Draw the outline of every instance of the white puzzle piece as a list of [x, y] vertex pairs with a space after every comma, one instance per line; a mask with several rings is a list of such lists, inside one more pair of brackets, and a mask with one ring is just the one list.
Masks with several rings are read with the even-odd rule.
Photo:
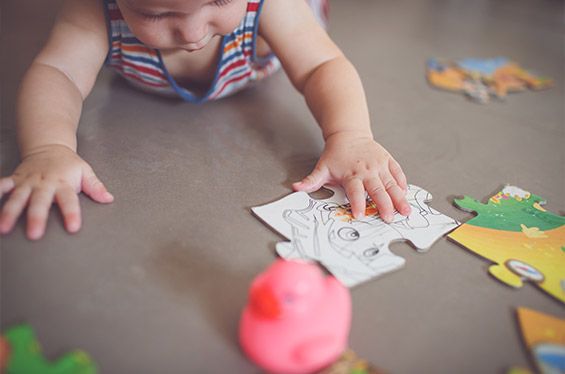
[[459, 225], [457, 221], [429, 207], [427, 203], [433, 198], [430, 193], [414, 185], [409, 185], [406, 197], [412, 208], [411, 214], [407, 218], [396, 212], [392, 223], [387, 224], [379, 217], [374, 204], [368, 197], [366, 215], [362, 220], [352, 219], [349, 203], [342, 188], [328, 187], [335, 193], [329, 199], [315, 200], [304, 192], [293, 193], [275, 202], [261, 206], [252, 208], [253, 212], [266, 223], [291, 241], [277, 243], [276, 252], [285, 259], [302, 259], [319, 261], [338, 279], [346, 286], [351, 287], [402, 267], [406, 260], [392, 253], [388, 247], [391, 242], [403, 240], [410, 241], [420, 253], [428, 250], [436, 240]]

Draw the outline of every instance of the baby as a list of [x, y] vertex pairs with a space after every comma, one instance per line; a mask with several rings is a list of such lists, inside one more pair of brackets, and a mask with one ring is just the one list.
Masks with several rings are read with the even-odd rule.
[[0, 234], [8, 234], [27, 205], [27, 235], [31, 240], [43, 237], [50, 208], [55, 201], [61, 210], [66, 230], [72, 234], [80, 229], [81, 219], [78, 193], [83, 192], [96, 202], [109, 204], [114, 199], [89, 165], [77, 153], [76, 133], [84, 100], [92, 90], [99, 72], [104, 64], [111, 66], [132, 83], [146, 90], [199, 103], [224, 97], [270, 74], [281, 65], [297, 90], [303, 94], [310, 109], [320, 126], [326, 143], [323, 152], [312, 173], [293, 185], [294, 190], [312, 192], [327, 184], [342, 185], [349, 199], [354, 217], [361, 218], [365, 211], [366, 192], [375, 202], [382, 218], [390, 223], [395, 209], [405, 216], [411, 212], [405, 197], [407, 182], [399, 164], [373, 137], [363, 88], [356, 70], [329, 37], [314, 15], [323, 14], [324, 1], [311, 1], [312, 8], [303, 0], [68, 0], [63, 6], [48, 41], [23, 78], [17, 105], [17, 132], [22, 161], [11, 176], [0, 179], [0, 195], [9, 194], [0, 214]]

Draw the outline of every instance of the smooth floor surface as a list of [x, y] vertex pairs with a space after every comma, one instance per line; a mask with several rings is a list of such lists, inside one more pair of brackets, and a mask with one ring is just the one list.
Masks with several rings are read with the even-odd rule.
[[[36, 243], [26, 240], [22, 220], [11, 234], [1, 238], [1, 329], [24, 321], [34, 325], [47, 356], [53, 358], [76, 347], [92, 354], [103, 373], [259, 373], [240, 352], [237, 341], [238, 320], [251, 279], [273, 261], [275, 243], [282, 239], [253, 216], [248, 208], [275, 200], [291, 192], [290, 184], [310, 172], [323, 148], [322, 136], [302, 100], [282, 73], [236, 96], [201, 107], [152, 96], [133, 89], [109, 71], [103, 71], [91, 96], [86, 100], [79, 131], [79, 151], [117, 198], [110, 206], [98, 205], [82, 195], [83, 229], [76, 235], [65, 234], [59, 213], [53, 208], [45, 237]], [[330, 34], [356, 65], [365, 84], [376, 138], [400, 161], [411, 183], [424, 187], [434, 195], [432, 207], [463, 222], [473, 216], [452, 206], [453, 197], [464, 194], [484, 200], [508, 182], [547, 198], [550, 211], [565, 212], [564, 139], [564, 45], [563, 2], [558, 0], [394, 1], [368, 0], [332, 1]], [[353, 319], [349, 345], [358, 353], [389, 373], [501, 373], [512, 365], [532, 366], [517, 329], [515, 307], [524, 306], [564, 318], [564, 306], [527, 283], [521, 290], [513, 290], [487, 275], [488, 262], [442, 237], [426, 254], [419, 254], [407, 243], [394, 243], [391, 250], [407, 259], [406, 268], [352, 289]], [[14, 126], [16, 89], [21, 76], [45, 40], [57, 7], [58, 1], [8, 0], [2, 1], [1, 60], [1, 175], [8, 175], [18, 163]], [[429, 88], [424, 77], [425, 60], [432, 56], [449, 58], [506, 56], [555, 80], [555, 88], [541, 92], [524, 92], [487, 105], [474, 104], [462, 96]]]

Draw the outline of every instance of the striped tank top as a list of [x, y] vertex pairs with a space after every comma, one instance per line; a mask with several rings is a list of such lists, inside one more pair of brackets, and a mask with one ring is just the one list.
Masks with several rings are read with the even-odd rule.
[[223, 36], [221, 44], [221, 53], [213, 81], [207, 92], [200, 96], [177, 83], [167, 70], [159, 50], [147, 47], [132, 34], [123, 18], [115, 0], [104, 0], [109, 37], [110, 49], [105, 63], [114, 69], [127, 80], [135, 85], [151, 92], [178, 97], [193, 103], [200, 103], [224, 97], [240, 90], [249, 84], [269, 75], [280, 68], [280, 63], [274, 54], [261, 59], [256, 55], [255, 48], [258, 31], [259, 17], [263, 0], [247, 0], [247, 10], [245, 16], [238, 27], [228, 35]]

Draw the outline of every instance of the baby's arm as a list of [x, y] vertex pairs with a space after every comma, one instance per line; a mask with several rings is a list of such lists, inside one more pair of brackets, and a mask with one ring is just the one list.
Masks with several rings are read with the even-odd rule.
[[400, 166], [388, 152], [373, 139], [364, 91], [359, 77], [355, 69], [315, 20], [305, 0], [266, 0], [260, 22], [260, 32], [280, 60], [293, 85], [304, 94], [308, 105], [320, 126], [326, 143], [324, 151], [312, 173], [300, 182], [293, 184], [294, 189], [310, 192], [316, 190], [326, 183], [342, 184], [352, 205], [352, 211], [355, 217], [362, 217], [365, 209], [365, 190], [375, 202], [382, 218], [388, 222], [392, 221], [394, 206], [401, 214], [409, 215], [410, 207], [405, 198], [407, 183]]
[[108, 42], [102, 4], [100, 0], [72, 0], [65, 3], [57, 19], [46, 45], [31, 64], [22, 81], [17, 103], [17, 135], [22, 161], [11, 176], [0, 179], [0, 196], [10, 192], [0, 214], [0, 233], [4, 234], [10, 231], [27, 204], [27, 236], [32, 239], [38, 239], [43, 235], [51, 203], [56, 201], [63, 215], [66, 229], [70, 232], [76, 232], [82, 224], [77, 194], [82, 191], [98, 202], [111, 202], [113, 198], [94, 174], [90, 166], [76, 154], [77, 143], [76, 132], [84, 99], [91, 91], [108, 50]]

